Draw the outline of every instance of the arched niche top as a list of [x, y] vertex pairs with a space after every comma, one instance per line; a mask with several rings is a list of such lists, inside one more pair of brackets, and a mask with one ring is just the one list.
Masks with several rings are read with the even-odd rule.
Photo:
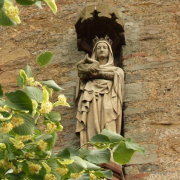
[[124, 28], [123, 22], [116, 11], [116, 10], [109, 6], [103, 5], [91, 5], [93, 6], [89, 6], [85, 7], [78, 17], [75, 26], [77, 34], [77, 41], [78, 49], [86, 52], [90, 54], [92, 53], [93, 45], [92, 46], [92, 41], [97, 35], [99, 38], [107, 36], [108, 35], [113, 42], [112, 47], [113, 52], [115, 56], [119, 54], [122, 45], [125, 45]]

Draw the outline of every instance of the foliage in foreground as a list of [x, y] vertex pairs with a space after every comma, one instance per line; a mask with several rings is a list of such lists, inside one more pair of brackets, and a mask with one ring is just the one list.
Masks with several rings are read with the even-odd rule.
[[[13, 0], [0, 0], [0, 25], [5, 26], [16, 26], [16, 25], [21, 23], [21, 21], [19, 15], [19, 8], [16, 6], [14, 6]], [[16, 0], [14, 1], [20, 5], [25, 6], [29, 6], [35, 4], [40, 8], [42, 9], [42, 2], [45, 2], [50, 7], [54, 14], [55, 13], [57, 12], [57, 7], [55, 1], [56, 0]]]
[[[120, 135], [105, 129], [100, 134], [93, 136], [89, 143], [96, 148], [96, 150], [90, 151], [89, 149], [81, 148], [77, 149], [67, 148], [55, 154], [52, 150], [57, 139], [57, 132], [62, 131], [63, 127], [60, 122], [61, 116], [59, 112], [53, 111], [53, 108], [59, 106], [69, 106], [64, 95], [59, 95], [57, 101], [53, 103], [49, 100], [54, 91], [60, 91], [61, 89], [53, 80], [43, 81], [35, 81], [31, 68], [27, 65], [20, 73], [17, 79], [17, 83], [23, 89], [12, 92], [6, 93], [4, 99], [2, 87], [0, 85], [0, 179], [19, 180], [25, 180], [29, 179], [36, 180], [56, 180], [76, 179], [81, 180], [89, 180], [111, 179], [112, 175], [112, 170], [103, 170], [99, 165], [102, 163], [110, 163], [111, 156], [113, 156], [114, 161], [120, 164], [125, 164], [129, 162], [134, 152], [138, 151], [144, 155], [144, 149], [139, 145], [135, 143], [129, 138], [125, 138]], [[52, 52], [44, 52], [37, 59], [37, 63], [43, 68], [47, 66], [52, 60], [53, 56]]]

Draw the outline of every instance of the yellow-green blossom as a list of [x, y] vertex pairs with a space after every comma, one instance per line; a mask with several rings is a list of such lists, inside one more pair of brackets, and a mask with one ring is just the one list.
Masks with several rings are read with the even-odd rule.
[[23, 156], [26, 158], [32, 159], [35, 158], [35, 152], [29, 152], [31, 153], [27, 153]]
[[62, 94], [58, 96], [58, 101], [53, 104], [54, 107], [61, 105], [62, 106], [66, 106], [70, 107], [70, 106], [67, 102], [67, 98], [63, 95]]
[[5, 105], [4, 107], [0, 107], [0, 112], [3, 112], [8, 110], [9, 108], [9, 107]]
[[6, 145], [4, 143], [0, 143], [0, 149], [6, 149]]
[[10, 132], [13, 128], [13, 127], [12, 123], [8, 122], [10, 123], [2, 123], [2, 127], [0, 127], [0, 132], [2, 133], [6, 133]]
[[1, 160], [0, 161], [0, 167], [3, 167], [5, 169], [11, 169], [13, 167], [13, 163], [8, 161], [9, 160], [3, 160], [5, 159]]
[[90, 180], [97, 180], [97, 176], [94, 174], [90, 173]]
[[19, 17], [19, 10], [17, 6], [15, 8], [9, 1], [5, 0], [4, 7], [5, 14], [11, 19], [17, 23], [17, 24], [21, 23], [21, 21]]
[[32, 86], [34, 87], [40, 85], [38, 86], [42, 86], [40, 82], [36, 81], [35, 81], [33, 77], [29, 77], [31, 78], [26, 77], [26, 79], [27, 85]]
[[19, 138], [20, 140], [25, 142], [26, 141], [30, 140], [33, 136], [31, 135], [21, 135], [23, 136], [19, 136]]
[[74, 179], [76, 179], [80, 177], [81, 177], [82, 172], [78, 173], [71, 173], [70, 177]]
[[56, 172], [63, 176], [66, 175], [69, 170], [70, 169], [66, 168], [66, 166], [62, 168], [58, 168], [57, 167]]
[[12, 123], [13, 127], [16, 127], [22, 125], [24, 123], [24, 119], [23, 119], [20, 117], [13, 117], [12, 119]]
[[42, 114], [48, 114], [50, 111], [51, 113], [51, 111], [53, 108], [53, 106], [51, 102], [49, 101], [44, 101], [46, 102], [42, 102], [40, 112]]
[[55, 123], [51, 122], [49, 123], [47, 123], [47, 127], [45, 131], [46, 132], [50, 134], [56, 130], [57, 129], [57, 125]]
[[37, 147], [38, 146], [40, 150], [45, 150], [47, 147], [47, 142], [46, 142], [42, 140], [41, 140], [37, 143]]
[[17, 143], [17, 140], [14, 144], [14, 147], [17, 149], [23, 149], [25, 145], [24, 144], [22, 141], [18, 141]]
[[29, 170], [31, 174], [38, 174], [42, 167], [40, 166], [42, 165], [30, 163], [27, 165], [29, 166]]
[[56, 180], [56, 177], [52, 174], [46, 174], [45, 176], [45, 180]]

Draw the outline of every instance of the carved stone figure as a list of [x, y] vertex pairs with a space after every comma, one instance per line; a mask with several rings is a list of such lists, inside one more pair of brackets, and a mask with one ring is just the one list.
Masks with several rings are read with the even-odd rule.
[[77, 113], [77, 119], [76, 132], [80, 132], [80, 140], [81, 146], [85, 144], [89, 141], [91, 137], [101, 132], [105, 128], [115, 132], [120, 133], [121, 131], [122, 117], [123, 93], [124, 79], [124, 73], [122, 69], [114, 66], [114, 59], [112, 50], [111, 46], [112, 42], [107, 36], [103, 39], [98, 39], [97, 37], [94, 41], [94, 46], [91, 58], [86, 55], [84, 59], [78, 62], [77, 66], [79, 79], [79, 84], [77, 85], [76, 98], [78, 104]]

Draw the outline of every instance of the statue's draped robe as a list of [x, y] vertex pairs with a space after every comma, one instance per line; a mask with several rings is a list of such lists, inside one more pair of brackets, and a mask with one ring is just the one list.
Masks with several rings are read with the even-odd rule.
[[104, 73], [110, 73], [114, 75], [113, 80], [99, 79], [92, 79], [82, 80], [82, 78], [79, 79], [79, 84], [77, 85], [76, 96], [77, 100], [78, 98], [77, 119], [76, 132], [80, 132], [80, 141], [81, 145], [86, 144], [90, 139], [92, 137], [97, 134], [101, 133], [104, 128], [119, 133], [121, 132], [122, 116], [123, 93], [124, 77], [124, 73], [122, 69], [112, 65], [112, 56], [108, 63], [104, 65], [100, 65], [96, 60], [90, 59], [90, 64], [86, 59], [79, 62], [77, 66], [78, 68], [78, 72], [80, 77], [87, 74], [88, 68], [93, 66], [91, 65], [97, 66], [99, 70]]

